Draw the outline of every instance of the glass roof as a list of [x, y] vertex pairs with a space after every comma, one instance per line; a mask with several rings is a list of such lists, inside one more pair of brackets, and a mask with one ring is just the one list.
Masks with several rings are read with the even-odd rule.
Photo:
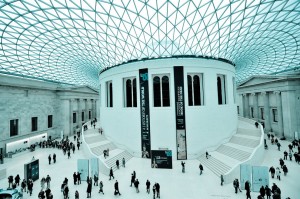
[[251, 75], [276, 73], [291, 70], [300, 66], [300, 54], [299, 50], [300, 36], [300, 1], [296, 0], [200, 0], [69, 0], [0, 0], [0, 34], [1, 38], [0, 63], [0, 73], [11, 74], [67, 83], [97, 87], [98, 83], [98, 74], [100, 70], [134, 59], [180, 55], [201, 55], [227, 59], [236, 64], [237, 75], [236, 79], [239, 83]]

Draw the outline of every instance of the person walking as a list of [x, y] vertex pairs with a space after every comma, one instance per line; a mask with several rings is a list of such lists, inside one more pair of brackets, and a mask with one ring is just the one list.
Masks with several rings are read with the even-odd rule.
[[263, 199], [265, 195], [265, 188], [262, 186], [260, 189], [260, 195]]
[[185, 173], [185, 162], [181, 161], [182, 171], [182, 173]]
[[67, 155], [68, 155], [68, 159], [71, 158], [70, 153], [71, 155], [70, 150], [68, 150]]
[[278, 151], [280, 151], [281, 144], [278, 142], [277, 143]]
[[48, 157], [49, 165], [51, 164], [51, 155], [50, 153]]
[[199, 166], [200, 171], [200, 175], [202, 175], [203, 169], [203, 167], [201, 163]]
[[109, 179], [110, 181], [112, 176], [114, 180], [114, 176], [112, 166], [110, 169], [109, 177], [110, 177]]
[[79, 172], [77, 172], [77, 178], [78, 184], [81, 184], [81, 173]]
[[68, 199], [69, 198], [68, 194], [69, 196], [69, 189], [67, 184], [65, 184], [63, 189], [64, 199]]
[[28, 182], [27, 186], [30, 196], [32, 195], [33, 187], [33, 183], [32, 179], [29, 179]]
[[147, 178], [146, 185], [146, 191], [149, 195], [150, 191], [150, 182]]
[[133, 185], [135, 181], [135, 176], [133, 172], [131, 175], [131, 183], [130, 187], [132, 187], [132, 183]]
[[75, 186], [77, 183], [77, 175], [75, 171], [73, 174], [73, 180]]
[[286, 165], [283, 165], [283, 169], [282, 167], [284, 174], [285, 177], [288, 172], [288, 169]]
[[275, 173], [275, 169], [272, 165], [269, 170], [270, 174], [271, 172], [271, 177], [274, 178]]
[[121, 195], [120, 191], [119, 190], [119, 185], [117, 179], [114, 185], [115, 191], [114, 190], [114, 195], [118, 195], [117, 194]]
[[103, 187], [103, 183], [104, 182], [100, 181], [99, 188], [99, 193], [103, 193], [104, 196]]
[[271, 190], [268, 186], [267, 184], [265, 187], [265, 193], [267, 197], [267, 199], [271, 199]]
[[153, 199], [155, 199], [156, 193], [156, 182], [153, 186], [152, 190], [153, 192]]
[[94, 174], [94, 186], [98, 186], [98, 174], [96, 174], [98, 173]]
[[222, 174], [221, 175], [220, 177], [221, 181], [221, 186], [223, 186], [224, 180], [224, 178]]
[[53, 157], [53, 162], [56, 163], [56, 154], [54, 152]]
[[50, 189], [50, 184], [51, 178], [48, 174], [45, 180], [47, 184], [47, 188]]
[[284, 160], [287, 160], [288, 152], [286, 151], [284, 151]]
[[25, 179], [24, 178], [21, 184], [21, 190], [22, 192], [26, 192], [27, 183]]
[[15, 178], [15, 183], [18, 187], [20, 182], [20, 177], [18, 173]]
[[136, 187], [136, 192], [139, 193], [139, 182], [137, 178], [134, 183], [135, 189]]
[[122, 161], [122, 165], [125, 169], [125, 162], [126, 164], [125, 159], [123, 156]]

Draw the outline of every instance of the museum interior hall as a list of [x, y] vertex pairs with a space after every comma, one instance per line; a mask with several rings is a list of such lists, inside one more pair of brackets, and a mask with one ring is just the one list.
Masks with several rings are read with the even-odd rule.
[[0, 199], [42, 198], [51, 199], [107, 198], [224, 199], [238, 199], [247, 198], [300, 199], [300, 1], [294, 0], [121, 0], [0, 0]]

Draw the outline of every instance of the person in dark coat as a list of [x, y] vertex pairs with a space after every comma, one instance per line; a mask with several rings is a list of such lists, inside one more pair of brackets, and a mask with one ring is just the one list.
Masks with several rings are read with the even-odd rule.
[[101, 193], [102, 192], [104, 196], [103, 187], [103, 183], [104, 182], [100, 181], [99, 188], [99, 193]]
[[114, 185], [115, 190], [114, 195], [118, 195], [117, 194], [121, 195], [120, 191], [119, 190], [118, 182], [117, 179]]
[[160, 198], [160, 187], [159, 183], [156, 183], [155, 185], [157, 196], [157, 198]]
[[287, 160], [288, 152], [286, 151], [284, 151], [284, 160]]
[[53, 157], [53, 162], [56, 163], [56, 154], [54, 152]]
[[48, 157], [49, 165], [51, 164], [51, 157], [50, 153]]
[[137, 178], [134, 183], [135, 189], [136, 187], [136, 192], [139, 193], [139, 182]]
[[203, 167], [201, 163], [199, 166], [200, 171], [200, 175], [201, 175], [203, 171]]
[[280, 157], [279, 161], [281, 168], [283, 167], [284, 163], [283, 159], [281, 158]]
[[274, 178], [275, 173], [275, 169], [272, 165], [272, 167], [270, 167], [269, 172], [271, 173], [271, 177]]
[[78, 184], [81, 184], [81, 175], [80, 177], [81, 173], [77, 172], [77, 178]]
[[118, 170], [119, 168], [119, 160], [116, 160], [116, 164]]
[[87, 191], [87, 198], [91, 198], [92, 186], [91, 182], [88, 182]]
[[15, 178], [15, 183], [18, 187], [20, 182], [20, 177], [18, 173], [17, 176]]
[[261, 195], [264, 199], [265, 193], [265, 188], [262, 186], [260, 189], [260, 197]]
[[267, 184], [265, 187], [265, 193], [267, 197], [267, 199], [271, 199], [271, 190], [268, 186]]
[[246, 181], [245, 184], [246, 195], [246, 199], [250, 198], [251, 199], [250, 190], [250, 185], [249, 181]]
[[33, 183], [32, 179], [29, 179], [28, 182], [27, 187], [31, 197], [32, 194], [33, 187]]
[[150, 192], [150, 184], [151, 184], [149, 180], [147, 178], [146, 185], [146, 190], [149, 195]]
[[130, 187], [132, 187], [132, 185], [135, 181], [135, 176], [132, 172], [131, 177], [131, 183]]
[[74, 172], [73, 177], [74, 185], [78, 184], [77, 183], [77, 176], [76, 172]]
[[110, 181], [112, 176], [114, 180], [114, 176], [112, 166], [110, 169], [109, 177], [110, 177], [109, 179]]
[[182, 171], [182, 173], [185, 173], [185, 162], [181, 161]]

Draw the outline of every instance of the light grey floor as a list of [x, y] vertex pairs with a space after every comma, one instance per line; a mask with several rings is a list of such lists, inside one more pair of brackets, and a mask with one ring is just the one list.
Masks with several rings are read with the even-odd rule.
[[[161, 198], [170, 199], [185, 199], [189, 198], [218, 199], [233, 199], [246, 198], [244, 190], [242, 193], [235, 194], [234, 189], [231, 183], [220, 187], [220, 179], [205, 167], [204, 172], [200, 177], [198, 168], [199, 164], [199, 160], [192, 160], [186, 161], [186, 173], [181, 173], [180, 161], [173, 161], [173, 170], [163, 169], [151, 169], [149, 160], [138, 158], [133, 158], [127, 163], [126, 168], [122, 168], [115, 172], [115, 177], [119, 182], [120, 191], [122, 196], [113, 196], [114, 188], [113, 190], [115, 180], [109, 181], [106, 175], [100, 174], [100, 178], [104, 183], [104, 189], [105, 195], [98, 194], [98, 187], [93, 187], [92, 192], [92, 198], [128, 198], [132, 199], [153, 198], [151, 190], [150, 196], [146, 192], [145, 183], [148, 178], [152, 184], [159, 181], [161, 188]], [[74, 198], [74, 193], [76, 189], [80, 192], [80, 198], [86, 198], [86, 192], [87, 184], [83, 181], [81, 185], [73, 185], [73, 180], [72, 175], [76, 168], [77, 159], [84, 159], [83, 151], [75, 151], [75, 154], [71, 154], [71, 159], [67, 159], [59, 149], [38, 149], [34, 152], [28, 152], [18, 157], [6, 161], [5, 165], [7, 168], [7, 175], [13, 175], [20, 174], [22, 179], [24, 175], [24, 163], [29, 162], [34, 156], [40, 160], [40, 178], [49, 174], [52, 178], [51, 185], [51, 189], [55, 199], [59, 198], [63, 198], [60, 188], [62, 182], [65, 177], [69, 178], [70, 198]], [[287, 160], [286, 164], [289, 170], [287, 176], [282, 176], [282, 180], [270, 179], [270, 186], [274, 181], [281, 189], [283, 199], [289, 196], [293, 199], [300, 199], [300, 166], [293, 161]], [[282, 149], [279, 153], [275, 145], [271, 145], [268, 140], [269, 146], [269, 150], [266, 151], [264, 161], [261, 165], [270, 166], [279, 166], [279, 158], [283, 156], [284, 149], [287, 149], [288, 142], [282, 142]], [[136, 193], [134, 188], [129, 186], [131, 174], [135, 170], [140, 183], [140, 193]], [[36, 181], [34, 184], [33, 196], [29, 197], [26, 193], [23, 198], [36, 198], [40, 189], [40, 181]], [[49, 165], [47, 155], [57, 153], [57, 163]], [[0, 181], [0, 188], [4, 188], [8, 187], [7, 178]], [[251, 193], [252, 198], [257, 198], [258, 193]]]

